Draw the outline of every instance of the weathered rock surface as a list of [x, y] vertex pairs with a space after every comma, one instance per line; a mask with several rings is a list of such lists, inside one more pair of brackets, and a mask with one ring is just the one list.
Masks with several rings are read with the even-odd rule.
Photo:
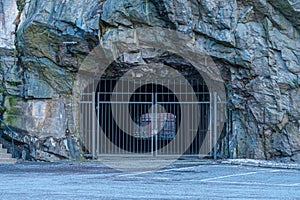
[[[29, 144], [37, 149], [39, 153], [30, 153], [33, 159], [48, 160], [53, 160], [52, 157], [42, 153], [46, 151], [37, 144], [45, 138], [52, 137], [59, 139], [64, 137], [67, 123], [68, 123], [72, 131], [75, 131], [71, 102], [72, 100], [71, 93], [76, 73], [81, 61], [98, 43], [98, 21], [99, 15], [97, 12], [99, 5], [97, 1], [45, 1], [41, 0], [33, 1], [15, 1], [1, 0], [0, 5], [4, 6], [0, 13], [0, 22], [2, 19], [1, 38], [1, 58], [2, 84], [1, 95], [2, 113], [6, 109], [4, 116], [6, 122], [21, 134], [34, 140]], [[27, 142], [24, 137], [20, 137], [20, 142]], [[61, 157], [72, 158], [72, 155], [64, 155]], [[47, 151], [49, 153], [54, 155], [56, 153]], [[35, 157], [39, 154], [39, 158]]]
[[[35, 0], [25, 5], [21, 15], [17, 33], [17, 46], [21, 63], [26, 70], [26, 77], [24, 80], [25, 90], [24, 94], [26, 98], [47, 98], [56, 97], [62, 94], [71, 94], [74, 77], [74, 72], [76, 72], [82, 60], [98, 43], [98, 13], [97, 15], [98, 2], [94, 1], [49, 1]], [[38, 84], [41, 88], [37, 90], [29, 87], [34, 87]]]
[[[6, 121], [23, 135], [20, 140], [26, 143], [25, 136], [40, 141], [52, 136], [54, 143], [64, 146], [59, 139], [64, 138], [64, 131], [68, 122], [72, 130], [75, 131], [74, 109], [71, 105], [72, 89], [76, 81], [76, 73], [83, 59], [99, 42], [112, 41], [117, 32], [121, 38], [123, 30], [132, 30], [139, 27], [161, 27], [179, 31], [192, 39], [195, 45], [201, 47], [212, 57], [219, 67], [225, 82], [229, 100], [229, 114], [231, 121], [228, 135], [220, 142], [219, 157], [268, 159], [283, 159], [299, 161], [300, 143], [300, 1], [250, 0], [245, 1], [237, 0], [190, 0], [153, 1], [141, 0], [113, 0], [99, 1], [87, 0], [83, 1], [57, 0], [52, 1], [32, 0], [28, 2], [0, 0], [0, 21], [2, 28], [0, 33], [1, 69], [0, 101], [2, 105], [1, 113], [7, 110], [4, 116]], [[108, 75], [117, 76], [119, 70], [155, 59], [156, 52], [128, 52]], [[34, 154], [54, 160], [56, 155], [69, 158], [70, 154], [59, 154], [58, 151], [67, 152], [69, 150], [45, 150], [38, 144]], [[170, 59], [169, 65], [180, 66], [182, 60]], [[131, 38], [123, 37], [122, 41], [130, 43]], [[9, 8], [11, 13], [1, 11]], [[16, 29], [17, 24], [16, 34], [8, 34]], [[19, 17], [17, 7], [20, 12]]]
[[[229, 110], [232, 117], [232, 123], [229, 141], [222, 143], [230, 147], [228, 156], [268, 159], [283, 156], [296, 158], [299, 150], [300, 135], [299, 126], [299, 71], [299, 48], [300, 42], [298, 17], [289, 17], [293, 15], [299, 15], [298, 2], [283, 1], [282, 4], [271, 1], [169, 1], [152, 2], [144, 1], [124, 1], [117, 3], [113, 0], [109, 0], [104, 3], [102, 21], [107, 27], [102, 38], [104, 41], [110, 39], [112, 31], [122, 30], [125, 26], [130, 28], [135, 27], [137, 23], [144, 26], [157, 26], [153, 21], [161, 21], [158, 26], [171, 27], [192, 37], [223, 67], [223, 71], [229, 71], [230, 76], [226, 80], [231, 105]], [[220, 148], [220, 156], [227, 154], [227, 149]], [[140, 7], [151, 9], [151, 15], [144, 12]], [[131, 13], [140, 13], [133, 17]], [[165, 8], [164, 15], [163, 13], [161, 8]]]

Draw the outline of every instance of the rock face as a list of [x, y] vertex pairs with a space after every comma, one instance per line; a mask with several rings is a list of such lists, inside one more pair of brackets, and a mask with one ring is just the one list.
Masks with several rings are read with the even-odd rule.
[[[76, 82], [76, 75], [79, 67], [86, 55], [99, 43], [111, 40], [113, 36], [125, 30], [130, 30], [139, 27], [159, 27], [176, 30], [192, 38], [196, 45], [201, 46], [220, 68], [225, 84], [229, 101], [228, 111], [230, 122], [227, 135], [220, 141], [218, 155], [222, 157], [268, 159], [280, 159], [292, 161], [300, 161], [300, 15], [300, 1], [250, 0], [245, 1], [237, 0], [173, 0], [169, 1], [163, 0], [109, 0], [103, 1], [83, 0], [62, 0], [48, 1], [40, 0], [22, 1], [0, 0], [0, 21], [1, 77], [0, 95], [1, 111], [6, 122], [18, 131], [20, 143], [29, 144], [28, 151], [31, 159], [52, 160], [63, 158], [78, 157], [78, 153], [69, 151], [68, 143], [64, 132], [68, 123], [72, 132], [76, 132], [77, 125], [74, 116], [76, 112], [72, 106], [72, 89]], [[123, 63], [130, 65], [146, 61], [146, 56], [132, 51], [124, 57]], [[181, 64], [173, 60], [174, 65]], [[118, 72], [112, 72], [111, 76]], [[76, 144], [75, 137], [73, 143]]]
[[[98, 22], [99, 14], [97, 14], [98, 2], [92, 1], [46, 1], [40, 0], [27, 2], [20, 0], [16, 1], [0, 0], [4, 11], [12, 10], [12, 12], [5, 12], [1, 16], [3, 30], [6, 32], [1, 33], [1, 54], [1, 64], [3, 92], [1, 100], [2, 104], [2, 114], [6, 122], [20, 134], [17, 137], [19, 142], [29, 144], [29, 154], [32, 159], [41, 160], [52, 160], [64, 158], [76, 158], [80, 157], [67, 149], [70, 148], [74, 149], [75, 141], [66, 139], [65, 132], [67, 124], [71, 127], [72, 134], [75, 130], [72, 109], [72, 101], [71, 94], [76, 73], [81, 61], [98, 43]], [[51, 148], [44, 144], [44, 141], [49, 139], [53, 139]]]

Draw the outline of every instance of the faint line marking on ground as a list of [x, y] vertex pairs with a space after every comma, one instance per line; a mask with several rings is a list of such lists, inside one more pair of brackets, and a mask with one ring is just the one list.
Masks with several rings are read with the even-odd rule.
[[158, 173], [164, 172], [175, 171], [179, 171], [188, 169], [195, 168], [201, 165], [197, 165], [195, 166], [186, 167], [178, 168], [174, 168], [162, 170], [154, 171], [147, 171], [135, 173], [124, 174], [118, 175], [118, 177], [122, 177], [133, 176], [145, 174], [153, 172]]
[[215, 177], [211, 178], [202, 179], [199, 181], [203, 182], [207, 182], [212, 181], [219, 179], [227, 178], [231, 177], [244, 176], [255, 174], [259, 173], [257, 172], [248, 172], [246, 173], [234, 174], [222, 176]]
[[214, 180], [218, 179], [222, 179], [231, 177], [244, 176], [255, 174], [259, 173], [260, 172], [269, 172], [273, 173], [278, 172], [282, 172], [283, 170], [264, 170], [260, 171], [248, 172], [244, 173], [234, 174], [222, 176], [214, 177], [200, 180], [201, 182], [205, 182]]
[[216, 183], [223, 183], [230, 184], [247, 185], [257, 185], [268, 186], [272, 186], [289, 187], [295, 187], [300, 186], [300, 183], [288, 184], [275, 184], [267, 183], [251, 182], [243, 182], [237, 181], [239, 182], [235, 181], [224, 181], [218, 180], [220, 181], [215, 180], [217, 181], [207, 181], [205, 182]]
[[221, 179], [233, 177], [244, 176], [250, 175], [257, 174], [260, 172], [269, 172], [271, 173], [284, 172], [284, 170], [262, 170], [264, 171], [260, 171], [250, 172], [244, 173], [234, 174], [223, 176], [214, 177], [200, 180], [200, 182], [204, 182], [219, 183], [235, 184], [252, 185], [257, 185], [272, 186], [276, 186], [293, 187], [300, 186], [300, 183], [284, 184], [279, 184], [281, 183], [276, 184], [268, 183], [250, 182], [232, 181], [226, 181], [218, 180], [216, 179]]

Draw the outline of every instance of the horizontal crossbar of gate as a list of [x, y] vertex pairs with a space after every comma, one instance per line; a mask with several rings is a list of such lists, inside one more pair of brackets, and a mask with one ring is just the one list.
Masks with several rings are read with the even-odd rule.
[[[208, 94], [208, 95], [211, 93], [207, 92], [173, 92], [175, 93], [171, 92], [156, 92], [156, 94], [164, 94], [162, 95], [173, 94], [171, 95], [175, 94], [176, 96], [176, 94], [180, 95], [180, 94], [184, 95], [193, 94], [199, 94], [203, 95], [204, 94]], [[108, 94], [119, 95], [117, 94], [124, 95], [131, 95], [135, 93], [129, 92], [99, 92], [102, 94]], [[139, 92], [136, 94], [147, 94], [151, 95], [154, 93], [148, 92]], [[87, 95], [88, 95], [88, 93], [84, 93]]]
[[[129, 101], [131, 102], [121, 101], [99, 101], [99, 103], [104, 104], [152, 104], [152, 102], [133, 102]], [[208, 102], [204, 102], [200, 101], [202, 102], [156, 102], [156, 104], [208, 104], [211, 102], [206, 101]]]

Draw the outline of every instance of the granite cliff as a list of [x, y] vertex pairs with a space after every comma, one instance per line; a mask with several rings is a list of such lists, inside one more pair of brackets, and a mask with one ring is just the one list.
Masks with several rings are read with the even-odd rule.
[[[35, 0], [23, 1], [0, 0], [0, 60], [1, 81], [0, 90], [1, 117], [17, 132], [18, 155], [33, 160], [54, 160], [64, 158], [80, 158], [80, 147], [76, 131], [77, 124], [73, 106], [72, 90], [76, 82], [76, 75], [83, 60], [93, 48], [103, 41], [108, 41], [115, 33], [140, 27], [158, 27], [175, 30], [185, 34], [201, 45], [221, 70], [229, 100], [230, 122], [230, 130], [219, 142], [218, 157], [269, 159], [278, 159], [286, 161], [300, 161], [300, 1], [294, 0], [244, 0], [170, 0], [110, 0], [102, 1], [86, 0], [82, 1], [76, 0]], [[65, 136], [67, 123], [74, 136]], [[140, 54], [132, 53], [130, 59], [141, 60]], [[9, 133], [4, 132], [8, 138]]]

